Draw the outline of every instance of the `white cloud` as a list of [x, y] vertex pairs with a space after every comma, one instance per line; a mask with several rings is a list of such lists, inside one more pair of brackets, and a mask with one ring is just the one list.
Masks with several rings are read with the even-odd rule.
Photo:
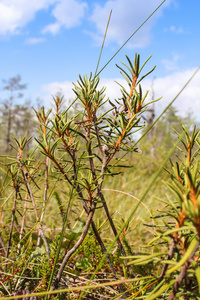
[[49, 105], [52, 101], [52, 96], [60, 95], [65, 97], [64, 98], [69, 102], [71, 99], [75, 99], [75, 95], [72, 89], [73, 87], [73, 86], [72, 82], [66, 81], [64, 82], [54, 82], [47, 84], [43, 85], [42, 88], [44, 103], [45, 101], [46, 105], [51, 106]]
[[170, 31], [171, 31], [177, 34], [183, 33], [183, 31], [182, 27], [178, 27], [178, 28], [174, 26], [172, 26], [170, 27]]
[[57, 0], [33, 0], [29, 1], [25, 0], [0, 0], [0, 35], [13, 34], [14, 34], [18, 33], [20, 29], [24, 27], [27, 23], [34, 19], [36, 12], [42, 9], [46, 8]]
[[51, 32], [52, 34], [56, 34], [59, 30], [62, 25], [66, 28], [70, 28], [78, 25], [81, 23], [81, 19], [84, 17], [86, 8], [87, 8], [87, 4], [86, 2], [82, 2], [75, 0], [60, 0], [55, 7], [52, 12], [52, 15], [55, 17], [56, 21], [55, 23], [47, 25], [44, 29], [42, 33]]
[[[44, 99], [46, 103], [50, 103], [49, 100], [52, 96], [54, 96], [58, 94], [62, 96], [67, 100], [65, 101], [74, 100], [76, 96], [71, 88], [75, 88], [74, 87], [73, 83], [69, 81], [64, 81], [66, 82], [53, 82], [42, 86], [42, 90], [44, 94]], [[109, 96], [111, 101], [119, 97], [120, 93], [120, 86], [114, 81], [116, 81], [121, 84], [125, 84], [125, 83], [124, 79], [120, 78], [111, 79], [107, 78], [102, 78], [100, 81], [99, 85], [99, 89], [103, 87], [104, 85], [106, 88], [106, 94], [108, 98]]]
[[[156, 0], [152, 1], [146, 0], [135, 1], [131, 0], [108, 0], [105, 4], [101, 5], [97, 3], [90, 19], [95, 25], [97, 29], [97, 40], [99, 40], [99, 35], [101, 38], [101, 42], [104, 34], [107, 22], [111, 10], [112, 8], [112, 14], [110, 22], [106, 39], [107, 42], [117, 42], [120, 46], [143, 22], [155, 9], [160, 3], [160, 0]], [[150, 43], [151, 35], [151, 30], [155, 22], [162, 14], [164, 7], [172, 2], [168, 0], [168, 2], [160, 7], [153, 17], [151, 17], [148, 21], [133, 38], [129, 43], [129, 47], [144, 47]]]
[[[183, 87], [192, 75], [196, 69], [194, 69], [183, 71], [175, 72], [167, 76], [158, 78], [155, 79], [153, 84], [154, 94], [154, 99], [162, 98], [160, 101], [156, 102], [156, 115], [160, 114], [163, 110], [173, 99], [179, 92]], [[200, 105], [200, 84], [199, 86], [200, 78], [200, 71], [199, 71], [173, 104], [177, 109], [180, 115], [185, 116], [189, 112], [193, 112], [194, 116], [200, 119], [199, 117]], [[107, 86], [106, 94], [112, 101], [116, 98], [120, 97], [120, 87], [114, 82], [115, 80], [121, 84], [128, 89], [128, 86], [125, 80], [121, 78], [109, 79], [104, 78], [100, 81], [100, 85]], [[152, 83], [152, 79], [144, 79], [141, 83], [144, 93], [148, 90], [150, 91], [147, 97], [147, 102], [151, 101]]]
[[176, 34], [180, 34], [184, 33], [183, 28], [181, 26], [177, 27], [173, 25], [168, 28], [165, 28], [164, 30], [165, 32], [170, 31]]
[[175, 71], [178, 70], [178, 63], [177, 65], [179, 58], [180, 60], [180, 56], [177, 54], [173, 54], [173, 55], [172, 59], [168, 60], [170, 59], [163, 59], [162, 62], [164, 65], [166, 69], [167, 70], [171, 71]]
[[74, 0], [30, 0], [32, 1], [24, 0], [0, 0], [0, 35], [13, 34], [19, 33], [21, 29], [34, 19], [35, 16], [38, 11], [46, 9], [51, 5], [55, 5], [53, 7], [52, 14], [55, 18], [55, 23], [47, 25], [42, 32], [50, 32], [56, 34], [59, 30], [61, 26], [68, 28], [79, 25], [85, 13], [85, 9], [87, 8], [87, 3], [82, 1]]
[[[157, 78], [154, 81], [153, 87], [154, 91], [155, 99], [162, 97], [162, 99], [158, 102], [156, 102], [156, 115], [160, 114], [163, 110], [179, 92], [194, 72], [196, 70], [192, 69], [193, 70], [189, 70], [181, 72], [175, 72], [168, 76]], [[198, 113], [200, 110], [200, 87], [199, 83], [200, 79], [200, 72], [196, 74], [196, 75], [186, 88], [180, 95], [175, 102], [174, 105], [177, 108], [180, 115], [185, 116], [189, 112], [193, 112], [194, 116], [198, 117]], [[59, 93], [64, 96], [66, 100], [76, 99], [73, 90], [72, 92], [73, 84], [67, 80], [66, 82], [55, 82], [45, 85], [42, 87], [44, 94], [45, 104], [52, 102], [51, 95], [55, 95]], [[120, 86], [114, 81], [116, 81], [128, 88], [126, 81], [122, 78], [102, 78], [100, 81], [99, 88], [105, 85], [106, 89], [106, 96], [110, 98], [111, 102], [121, 96], [120, 91]], [[147, 101], [151, 101], [152, 79], [145, 79], [142, 84], [143, 91], [150, 90]]]
[[30, 45], [41, 43], [45, 41], [45, 38], [29, 38], [26, 40], [26, 44], [32, 44]]
[[[156, 105], [157, 113], [161, 113], [162, 111], [179, 92], [183, 87], [192, 75], [196, 69], [194, 69], [183, 71], [175, 72], [170, 75], [160, 78], [155, 79], [154, 86], [155, 98], [163, 97]], [[199, 118], [198, 113], [200, 110], [200, 87], [199, 83], [200, 79], [200, 72], [198, 72], [192, 80], [180, 95], [174, 103], [174, 105], [182, 116], [186, 115], [189, 112], [193, 112], [194, 116]], [[152, 81], [148, 79], [144, 81], [144, 85], [146, 88], [151, 90]]]
[[44, 34], [48, 32], [49, 32], [54, 35], [55, 35], [59, 32], [60, 28], [61, 27], [59, 23], [53, 23], [55, 24], [50, 24], [45, 27], [42, 31], [43, 35]]

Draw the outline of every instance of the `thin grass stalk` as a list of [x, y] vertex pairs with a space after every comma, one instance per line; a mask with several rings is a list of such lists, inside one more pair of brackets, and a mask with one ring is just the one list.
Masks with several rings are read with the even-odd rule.
[[[22, 240], [24, 227], [25, 223], [25, 217], [27, 210], [28, 200], [28, 196], [26, 193], [25, 198], [25, 200], [23, 213], [21, 226], [19, 240], [20, 238], [20, 242]], [[19, 242], [18, 248], [20, 249], [21, 247], [20, 243]]]
[[106, 29], [105, 31], [103, 40], [100, 53], [96, 68], [94, 78], [95, 78], [97, 73], [99, 64], [100, 62], [103, 49], [107, 33], [107, 32], [109, 25], [111, 17], [112, 11], [111, 9], [107, 24]]
[[[99, 284], [89, 284], [85, 286], [72, 287], [64, 289], [55, 290], [51, 291], [46, 291], [35, 293], [31, 293], [25, 296], [30, 297], [34, 296], [38, 297], [45, 296], [49, 296], [49, 295], [65, 293], [70, 292], [84, 290], [98, 288], [109, 286], [115, 286], [120, 285], [126, 283], [130, 283], [141, 280], [151, 279], [153, 277], [151, 276], [147, 276], [143, 277], [130, 279], [125, 279], [113, 281], [108, 282]], [[15, 300], [16, 298], [16, 296], [11, 296], [9, 297], [1, 297], [0, 299], [3, 300]], [[17, 295], [17, 298], [20, 299], [24, 298], [24, 295]]]
[[[135, 295], [131, 295], [128, 299], [132, 299], [130, 300], [136, 299], [136, 298], [138, 295], [139, 294], [148, 288], [157, 283], [157, 278], [156, 281], [154, 277], [153, 279], [152, 279], [148, 282], [149, 281], [145, 282], [145, 286], [135, 293], [133, 294]], [[132, 290], [134, 289], [133, 287]], [[112, 300], [111, 298], [110, 300]]]
[[[15, 193], [13, 205], [12, 211], [12, 215], [10, 229], [8, 244], [8, 246], [6, 254], [6, 258], [8, 258], [11, 248], [12, 242], [12, 236], [14, 225], [15, 215], [16, 211], [16, 207], [17, 199], [19, 191], [19, 186], [17, 183], [15, 186]], [[6, 263], [5, 270], [6, 272], [7, 266], [7, 265]]]
[[41, 231], [42, 225], [42, 224], [44, 217], [46, 205], [47, 200], [48, 184], [48, 175], [49, 161], [49, 157], [46, 157], [45, 174], [45, 182], [44, 197], [42, 209], [42, 213], [40, 217], [40, 226], [38, 234], [37, 247], [41, 246], [40, 245], [42, 230]]
[[[105, 189], [104, 187], [103, 191], [111, 191], [123, 194], [133, 198], [138, 201], [139, 201], [139, 199], [131, 194], [132, 193], [128, 193], [120, 190], [112, 189]], [[150, 214], [151, 218], [153, 218], [153, 216], [151, 212], [147, 206], [147, 204], [146, 206], [143, 202], [141, 203], [148, 212]], [[152, 222], [155, 226], [155, 223], [153, 219]]]
[[6, 256], [7, 251], [6, 253], [6, 248], [2, 239], [1, 234], [0, 235], [0, 243], [2, 247], [1, 250], [2, 248]]

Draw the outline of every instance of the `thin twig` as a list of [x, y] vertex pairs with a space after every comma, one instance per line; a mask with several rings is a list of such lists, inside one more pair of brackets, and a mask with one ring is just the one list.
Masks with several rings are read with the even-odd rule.
[[86, 236], [88, 231], [91, 224], [92, 219], [95, 211], [95, 204], [94, 204], [89, 213], [87, 219], [85, 226], [81, 235], [79, 239], [75, 245], [69, 250], [63, 259], [61, 265], [57, 274], [56, 279], [53, 285], [52, 290], [56, 289], [58, 287], [58, 283], [59, 283], [65, 266], [67, 262], [69, 259], [82, 243], [84, 240]]
[[[171, 242], [171, 243], [167, 257], [167, 260], [171, 260], [172, 259], [175, 248], [175, 242], [174, 237]], [[169, 265], [168, 264], [164, 264], [164, 265], [159, 278], [158, 281], [159, 282], [161, 282], [167, 270]]]

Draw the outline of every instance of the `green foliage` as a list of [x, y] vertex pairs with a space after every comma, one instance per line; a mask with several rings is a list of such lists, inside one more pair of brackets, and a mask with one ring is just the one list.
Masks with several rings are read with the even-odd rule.
[[[152, 72], [154, 68], [145, 74], [141, 73], [149, 58], [141, 66], [140, 57], [136, 52], [133, 63], [126, 55], [127, 64], [117, 65], [128, 84], [128, 90], [121, 86], [121, 97], [112, 102], [105, 96], [105, 88], [98, 89], [100, 78], [96, 76], [80, 76], [73, 89], [78, 103], [75, 114], [72, 107], [64, 108], [62, 97], [54, 97], [54, 109], [48, 111], [43, 107], [35, 111], [38, 121], [38, 133], [35, 139], [36, 147], [27, 154], [25, 149], [30, 144], [30, 138], [13, 139], [15, 155], [8, 157], [3, 166], [4, 178], [1, 189], [2, 197], [2, 228], [0, 238], [2, 247], [0, 271], [3, 275], [2, 280], [1, 295], [9, 295], [19, 290], [39, 293], [47, 298], [51, 297], [43, 292], [56, 290], [51, 299], [85, 299], [80, 287], [90, 285], [87, 296], [97, 300], [99, 296], [108, 296], [112, 299], [119, 297], [130, 299], [175, 299], [176, 296], [184, 298], [198, 299], [199, 287], [200, 190], [199, 157], [199, 132], [195, 126], [192, 132], [186, 127], [182, 127], [183, 132], [179, 133], [180, 125], [174, 131], [182, 145], [177, 142], [162, 164], [156, 157], [153, 168], [150, 161], [154, 157], [139, 153], [133, 140], [137, 137], [136, 132], [140, 131], [144, 133], [142, 117], [154, 99], [147, 104], [148, 92], [143, 93], [141, 84], [143, 79]], [[156, 125], [163, 130], [165, 136], [176, 117], [172, 108], [167, 117]], [[156, 179], [158, 183], [148, 200], [148, 204], [144, 204], [144, 199]], [[168, 177], [172, 180], [165, 182], [169, 192], [161, 186], [161, 180]], [[164, 166], [167, 172], [158, 178]], [[110, 287], [108, 291], [104, 280], [109, 281]], [[167, 158], [174, 154], [166, 168]], [[158, 169], [152, 179], [148, 176]], [[130, 202], [125, 206], [125, 201], [128, 197]], [[141, 203], [141, 210], [135, 213]], [[142, 227], [138, 220], [146, 225]], [[107, 110], [102, 111], [103, 104]], [[154, 142], [151, 135], [150, 144]], [[117, 282], [117, 287], [111, 286]], [[124, 186], [125, 192], [121, 191]]]

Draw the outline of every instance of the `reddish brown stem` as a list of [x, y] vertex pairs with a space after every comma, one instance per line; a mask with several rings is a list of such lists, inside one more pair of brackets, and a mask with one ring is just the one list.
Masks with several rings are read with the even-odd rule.
[[[172, 259], [175, 248], [175, 242], [174, 237], [171, 242], [171, 243], [167, 257], [167, 260], [171, 260]], [[158, 282], [162, 281], [163, 278], [168, 268], [168, 264], [164, 264], [164, 265], [159, 278], [158, 281]]]
[[56, 277], [56, 279], [52, 287], [52, 291], [53, 290], [57, 288], [61, 278], [64, 268], [66, 264], [69, 259], [79, 247], [81, 245], [85, 238], [87, 234], [92, 221], [93, 216], [95, 211], [95, 206], [93, 206], [93, 207], [90, 211], [88, 215], [86, 223], [82, 233], [79, 239], [75, 245], [69, 250], [63, 259]]

